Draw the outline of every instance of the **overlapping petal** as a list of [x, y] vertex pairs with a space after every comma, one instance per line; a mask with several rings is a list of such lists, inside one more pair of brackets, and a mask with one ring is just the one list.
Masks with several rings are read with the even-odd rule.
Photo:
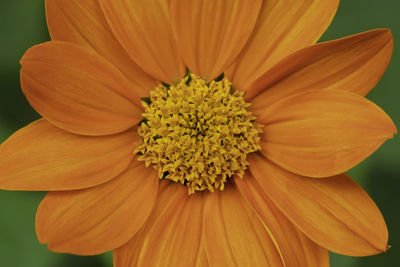
[[52, 40], [66, 41], [84, 46], [95, 50], [102, 56], [112, 63], [128, 78], [131, 83], [131, 87], [135, 88], [131, 93], [141, 92], [141, 96], [147, 96], [149, 93], [159, 82], [149, 76], [133, 61], [122, 47], [112, 32], [106, 20], [99, 4], [98, 0], [87, 0], [83, 1], [77, 0], [46, 0], [46, 7], [47, 23]]
[[273, 162], [290, 171], [299, 174], [312, 177], [327, 177], [342, 173], [348, 170], [370, 155], [386, 140], [393, 137], [397, 130], [389, 116], [377, 106], [365, 98], [351, 92], [335, 90], [310, 91], [285, 98], [266, 108], [257, 120], [264, 125], [261, 141], [262, 153]]
[[185, 67], [182, 61], [173, 36], [170, 21], [169, 2], [164, 0], [99, 0], [100, 3], [108, 22], [115, 35], [132, 59], [143, 69], [149, 74], [162, 81], [171, 84], [176, 82], [183, 77], [186, 71]]
[[249, 158], [251, 172], [262, 190], [261, 194], [265, 193], [291, 222], [316, 243], [327, 249], [337, 253], [353, 256], [364, 256], [380, 253], [387, 250], [388, 233], [384, 220], [379, 210], [365, 191], [350, 178], [344, 174], [324, 179], [313, 179], [288, 172], [272, 163], [258, 154], [253, 154]]
[[265, 193], [252, 175], [247, 172], [242, 179], [235, 176], [235, 182], [242, 195], [251, 205], [263, 221], [270, 232], [269, 234], [276, 244], [282, 256], [286, 266], [301, 267], [329, 267], [329, 255], [327, 250], [314, 243], [294, 226], [286, 217], [273, 203]]
[[262, 2], [261, 0], [246, 1], [242, 0], [233, 1], [229, 0], [201, 0], [197, 1], [177, 0], [171, 0], [171, 19], [178, 46], [184, 60], [190, 71], [200, 76], [206, 80], [212, 80], [218, 76], [230, 65], [240, 52], [250, 35], [257, 20], [258, 15]]
[[338, 6], [339, 0], [304, 0], [300, 1], [282, 0], [268, 0], [263, 3], [257, 23], [251, 37], [241, 53], [233, 65], [226, 73], [228, 77], [233, 83], [235, 87], [241, 90], [246, 90], [250, 84], [282, 59], [292, 53], [302, 48], [315, 43], [325, 31], [332, 19]]
[[239, 191], [229, 185], [222, 191], [211, 193], [206, 197], [204, 212], [204, 237], [207, 255], [211, 266], [269, 266], [274, 267], [281, 266], [285, 266], [278, 249], [273, 241], [270, 237], [267, 229], [258, 216], [245, 201], [241, 196]]
[[203, 201], [203, 194], [188, 195], [187, 188], [177, 183], [163, 182], [156, 204], [152, 213], [144, 226], [128, 243], [114, 251], [114, 260], [115, 266], [121, 267], [146, 266], [191, 266], [197, 261], [197, 257], [202, 251], [200, 247], [202, 235]]
[[0, 188], [10, 190], [67, 190], [84, 188], [94, 186], [105, 182], [117, 176], [127, 168], [133, 158], [134, 143], [138, 141], [136, 135], [132, 132], [102, 137], [88, 137], [72, 134], [55, 127], [44, 119], [40, 119], [15, 133], [0, 146]]
[[313, 90], [330, 89], [351, 91], [361, 95], [365, 95], [377, 84], [387, 67], [391, 58], [393, 49], [393, 38], [389, 30], [385, 29], [377, 29], [336, 40], [317, 44], [303, 49], [287, 57], [265, 73], [250, 86], [245, 96], [247, 100], [251, 99], [253, 111], [260, 112], [260, 109], [268, 106], [286, 96], [308, 90]]
[[132, 127], [141, 120], [140, 96], [138, 92], [135, 98], [130, 98], [132, 89], [127, 79], [111, 64], [93, 51], [73, 44], [57, 41], [52, 41], [33, 47], [27, 51], [21, 61], [22, 66], [21, 73], [21, 85], [24, 92], [31, 105], [44, 117], [58, 127], [74, 133], [86, 135], [101, 135], [112, 134], [124, 131]]
[[102, 253], [120, 246], [127, 242], [143, 225], [151, 211], [156, 199], [158, 188], [158, 175], [153, 169], [147, 168], [142, 163], [135, 161], [127, 170], [118, 177], [108, 183], [86, 189], [70, 191], [54, 192], [48, 193], [39, 206], [36, 218], [36, 229], [39, 241], [43, 243], [47, 243], [49, 248], [54, 251], [85, 255], [92, 255]]

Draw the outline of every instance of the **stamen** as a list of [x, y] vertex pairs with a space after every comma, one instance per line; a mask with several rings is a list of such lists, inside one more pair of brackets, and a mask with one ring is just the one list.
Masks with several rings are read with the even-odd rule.
[[216, 189], [223, 190], [225, 181], [234, 175], [242, 177], [248, 165], [246, 158], [247, 154], [261, 149], [259, 145], [261, 126], [255, 122], [255, 118], [247, 109], [250, 105], [243, 100], [243, 93], [232, 89], [231, 84], [225, 77], [221, 77], [209, 83], [193, 74], [189, 74], [177, 84], [168, 86], [161, 84], [150, 93], [150, 99], [145, 99], [142, 103], [145, 109], [143, 115], [144, 119], [137, 131], [142, 138], [142, 143], [134, 152], [140, 155], [138, 159], [145, 162], [146, 166], [152, 166], [158, 170], [160, 179], [169, 179], [187, 186], [190, 194], [207, 189], [212, 192]]

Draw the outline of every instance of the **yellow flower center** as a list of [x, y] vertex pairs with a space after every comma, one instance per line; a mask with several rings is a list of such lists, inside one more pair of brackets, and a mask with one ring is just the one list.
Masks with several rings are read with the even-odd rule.
[[169, 179], [187, 186], [190, 194], [207, 189], [213, 192], [217, 188], [223, 191], [225, 182], [233, 175], [243, 176], [248, 164], [246, 160], [246, 155], [260, 149], [259, 145], [261, 126], [255, 122], [255, 117], [246, 109], [251, 105], [244, 101], [242, 92], [238, 92], [231, 87], [231, 83], [224, 76], [209, 83], [193, 74], [189, 74], [175, 85], [160, 84], [150, 94], [150, 98], [143, 101], [145, 111], [143, 115], [144, 119], [137, 132], [142, 137], [142, 142], [135, 151], [139, 155], [139, 160], [145, 161], [147, 167], [151, 165], [158, 170], [160, 179]]

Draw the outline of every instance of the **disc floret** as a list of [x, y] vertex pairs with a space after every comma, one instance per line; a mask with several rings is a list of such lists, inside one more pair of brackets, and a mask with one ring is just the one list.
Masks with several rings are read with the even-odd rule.
[[142, 102], [145, 110], [143, 114], [144, 119], [137, 132], [142, 137], [142, 142], [134, 152], [140, 155], [138, 159], [145, 162], [146, 166], [152, 166], [158, 170], [160, 179], [169, 179], [187, 186], [190, 194], [207, 189], [212, 192], [216, 189], [224, 190], [224, 184], [230, 176], [237, 175], [241, 178], [248, 165], [246, 158], [247, 154], [259, 150], [259, 134], [261, 130], [261, 126], [255, 122], [255, 117], [246, 109], [251, 105], [244, 101], [242, 92], [234, 90], [228, 80], [222, 77], [208, 83], [194, 74], [189, 74], [175, 85], [160, 84], [150, 94], [150, 98]]

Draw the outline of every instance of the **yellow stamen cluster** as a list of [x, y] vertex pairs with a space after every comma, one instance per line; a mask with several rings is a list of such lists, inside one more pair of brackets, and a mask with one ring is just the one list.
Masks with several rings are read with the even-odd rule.
[[151, 92], [149, 101], [142, 101], [145, 110], [143, 114], [144, 120], [137, 131], [142, 138], [142, 142], [134, 152], [140, 155], [139, 160], [145, 161], [146, 166], [152, 166], [158, 170], [160, 179], [169, 179], [187, 186], [190, 194], [207, 189], [213, 192], [217, 188], [224, 190], [224, 184], [228, 178], [234, 175], [242, 177], [248, 164], [246, 160], [247, 154], [259, 150], [259, 135], [262, 127], [254, 122], [255, 118], [247, 109], [251, 105], [244, 101], [242, 93], [232, 89], [231, 84], [226, 78], [215, 80], [209, 83], [193, 74], [189, 74], [176, 85], [160, 85]]

